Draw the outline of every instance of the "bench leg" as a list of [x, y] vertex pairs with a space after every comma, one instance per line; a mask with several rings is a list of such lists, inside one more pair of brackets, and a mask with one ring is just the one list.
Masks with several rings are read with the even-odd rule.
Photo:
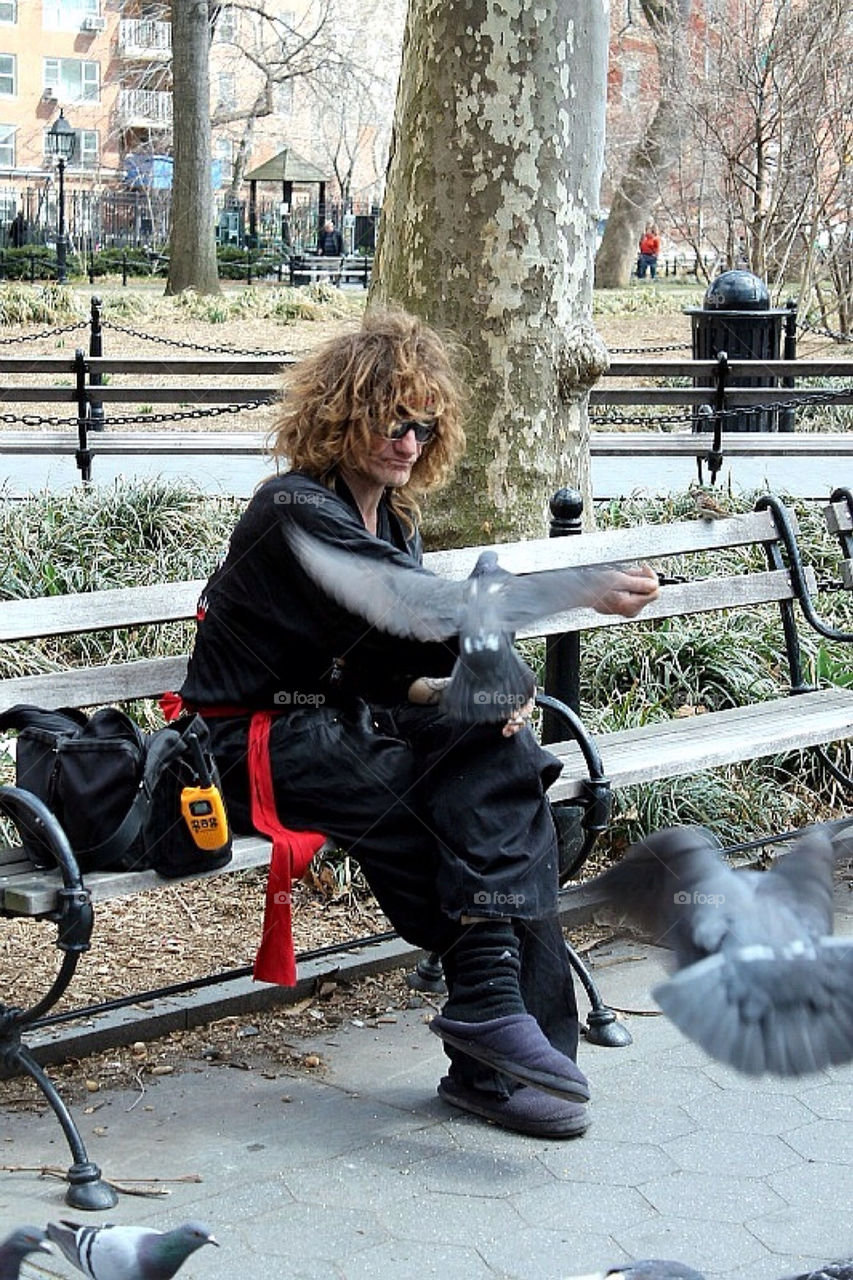
[[[586, 1026], [587, 1042], [607, 1047], [625, 1047], [634, 1041], [626, 1026], [619, 1022], [613, 1010], [606, 1006], [588, 969], [576, 951], [566, 942], [566, 948], [570, 965], [577, 974], [589, 999], [591, 1007]], [[414, 971], [408, 974], [406, 979], [408, 986], [414, 990], [438, 994], [446, 992], [441, 963], [438, 953], [432, 953], [419, 961]]]
[[615, 1012], [605, 1005], [600, 993], [585, 963], [569, 943], [565, 942], [569, 963], [578, 976], [590, 1002], [591, 1007], [586, 1024], [586, 1038], [588, 1043], [609, 1047], [624, 1047], [634, 1042], [631, 1034], [625, 1026], [617, 1020]]
[[73, 1162], [68, 1171], [69, 1186], [65, 1199], [68, 1205], [79, 1210], [100, 1211], [114, 1207], [119, 1199], [114, 1189], [102, 1179], [100, 1167], [90, 1160], [81, 1136], [72, 1115], [53, 1083], [25, 1046], [19, 1042], [4, 1055], [4, 1062], [11, 1067], [18, 1067], [32, 1078], [51, 1106], [62, 1128], [69, 1146]]
[[446, 994], [446, 985], [444, 980], [443, 971], [438, 953], [432, 953], [419, 961], [414, 971], [406, 975], [407, 985], [414, 990], [437, 994]]

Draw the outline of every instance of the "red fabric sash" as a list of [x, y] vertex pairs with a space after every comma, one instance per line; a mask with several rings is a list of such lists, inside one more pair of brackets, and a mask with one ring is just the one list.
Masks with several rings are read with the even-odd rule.
[[326, 837], [318, 833], [293, 831], [281, 825], [276, 811], [270, 758], [269, 737], [273, 716], [272, 712], [256, 712], [250, 721], [248, 757], [252, 823], [256, 830], [269, 837], [273, 844], [267, 885], [262, 939], [254, 964], [254, 979], [291, 987], [296, 984], [296, 967], [292, 933], [292, 881], [304, 875], [314, 855], [324, 842]]
[[[292, 882], [305, 874], [314, 855], [325, 841], [325, 836], [315, 832], [300, 832], [287, 829], [279, 820], [276, 809], [270, 757], [269, 738], [274, 712], [255, 712], [251, 714], [248, 745], [248, 767], [252, 823], [257, 831], [271, 840], [272, 848], [266, 893], [262, 938], [254, 963], [254, 980], [292, 987], [296, 982], [296, 965], [292, 934]], [[186, 708], [178, 694], [164, 694], [159, 702], [167, 720], [176, 719]], [[222, 714], [218, 707], [201, 711], [202, 716]], [[228, 714], [240, 714], [239, 709], [229, 709]]]

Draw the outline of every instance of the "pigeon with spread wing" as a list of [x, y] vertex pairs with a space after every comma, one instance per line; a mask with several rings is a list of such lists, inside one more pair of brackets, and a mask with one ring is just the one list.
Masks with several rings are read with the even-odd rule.
[[682, 1032], [714, 1058], [748, 1075], [797, 1076], [853, 1060], [853, 939], [833, 938], [833, 869], [847, 832], [834, 839], [825, 827], [807, 828], [791, 851], [779, 858], [767, 872], [733, 869], [721, 859], [718, 843], [700, 827], [671, 828], [651, 834], [592, 883], [617, 907], [663, 945], [673, 948], [677, 972], [652, 992], [661, 1008]]
[[595, 607], [615, 579], [615, 571], [571, 568], [550, 570], [519, 577], [501, 568], [495, 551], [482, 551], [470, 576], [461, 582], [443, 579], [413, 564], [410, 568], [397, 561], [368, 559], [323, 541], [290, 524], [285, 531], [300, 565], [327, 595], [377, 629], [397, 636], [435, 642], [459, 637], [458, 658], [441, 702], [450, 718], [471, 723], [505, 720], [523, 707], [535, 693], [535, 676], [513, 647], [514, 632], [521, 626], [577, 606]]

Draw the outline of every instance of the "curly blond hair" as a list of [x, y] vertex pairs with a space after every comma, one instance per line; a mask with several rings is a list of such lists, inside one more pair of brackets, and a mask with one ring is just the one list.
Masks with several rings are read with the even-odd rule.
[[330, 339], [287, 371], [277, 419], [271, 435], [270, 453], [278, 460], [329, 485], [343, 462], [356, 469], [369, 457], [376, 428], [402, 418], [428, 415], [435, 420], [435, 433], [414, 464], [409, 482], [390, 495], [393, 507], [410, 523], [418, 515], [417, 496], [445, 484], [466, 446], [462, 422], [465, 392], [452, 363], [451, 344], [418, 318], [401, 310], [367, 311], [359, 330]]

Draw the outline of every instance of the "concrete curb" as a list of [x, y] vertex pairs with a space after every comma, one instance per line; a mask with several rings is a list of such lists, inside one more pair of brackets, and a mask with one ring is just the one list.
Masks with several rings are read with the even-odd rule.
[[[349, 981], [403, 967], [413, 968], [425, 952], [397, 938], [299, 963], [298, 983], [291, 988], [256, 982], [249, 978], [235, 979], [181, 995], [164, 997], [145, 1005], [136, 1004], [97, 1015], [83, 1023], [64, 1023], [36, 1030], [26, 1037], [26, 1046], [41, 1065], [49, 1066], [143, 1040], [151, 1040], [175, 1031], [182, 1031], [230, 1016], [240, 1016], [298, 1002], [312, 994], [322, 979], [342, 979]], [[588, 921], [600, 903], [585, 893], [583, 884], [563, 894], [558, 913], [564, 925], [577, 926]]]

